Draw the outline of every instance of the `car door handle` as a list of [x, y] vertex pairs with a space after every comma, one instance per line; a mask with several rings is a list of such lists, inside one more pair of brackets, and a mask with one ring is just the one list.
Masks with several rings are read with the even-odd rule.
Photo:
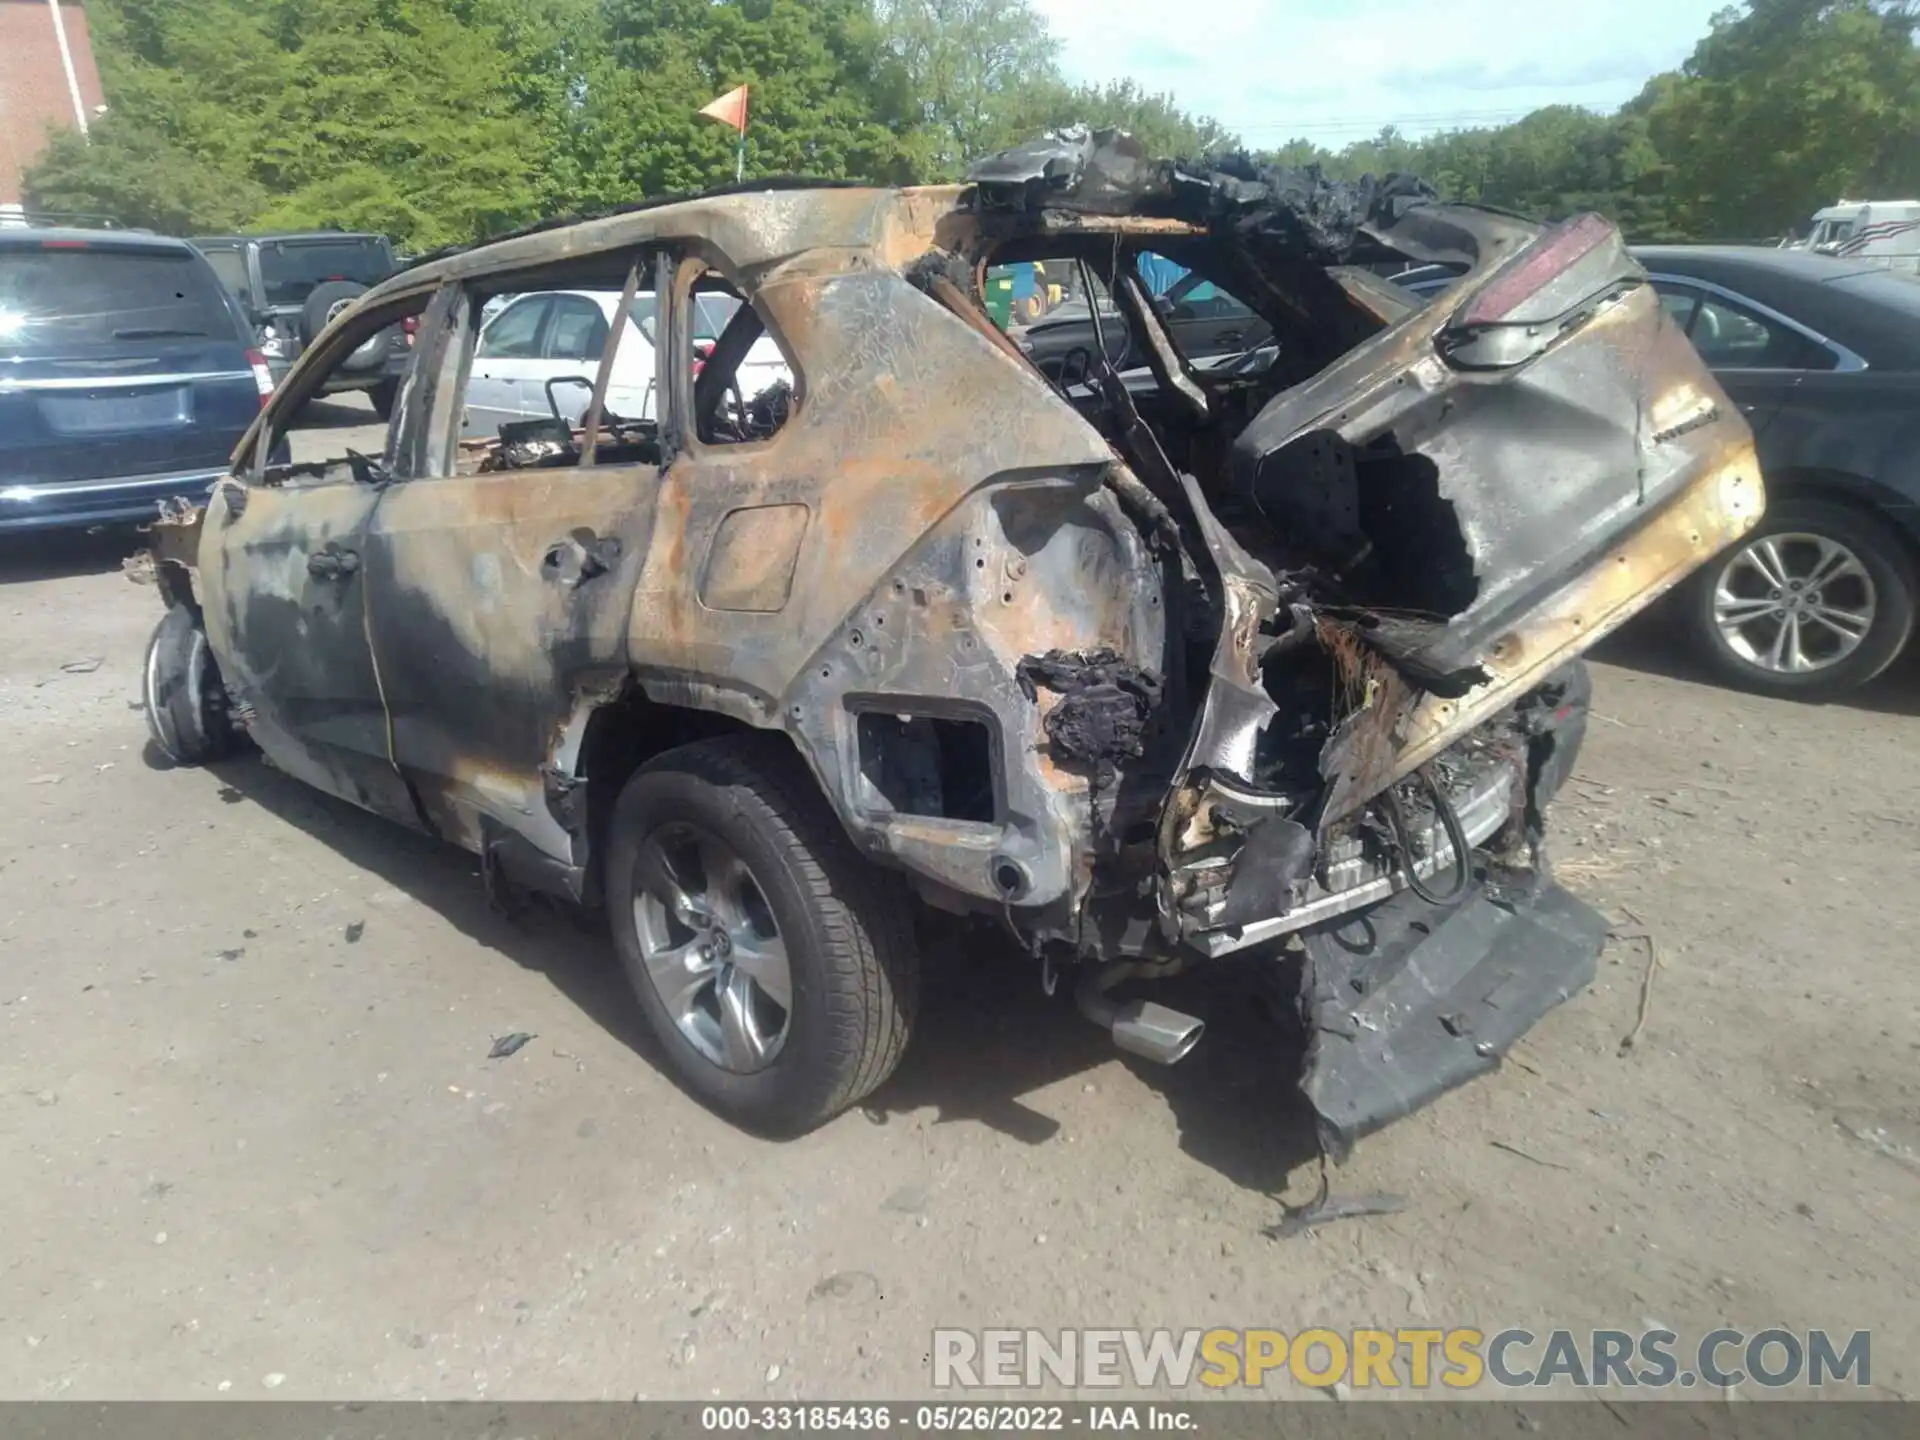
[[569, 586], [577, 585], [606, 572], [619, 557], [622, 547], [618, 537], [599, 537], [590, 529], [582, 528], [552, 543], [543, 556], [541, 567], [543, 577], [551, 582]]
[[359, 554], [351, 550], [334, 547], [329, 547], [311, 554], [306, 565], [311, 576], [324, 579], [340, 579], [348, 577], [358, 570], [360, 559]]

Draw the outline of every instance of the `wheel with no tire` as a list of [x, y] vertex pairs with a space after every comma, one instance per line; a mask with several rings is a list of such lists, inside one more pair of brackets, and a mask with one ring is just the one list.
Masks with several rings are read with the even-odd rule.
[[648, 1020], [684, 1086], [725, 1118], [753, 1131], [790, 1136], [814, 1127], [865, 1097], [888, 1077], [904, 1052], [917, 1006], [919, 975], [907, 902], [898, 881], [860, 856], [783, 738], [747, 734], [698, 742], [662, 754], [634, 774], [619, 799], [609, 841], [605, 889], [614, 941]]
[[143, 667], [143, 703], [150, 735], [157, 748], [178, 765], [200, 765], [233, 754], [241, 740], [231, 717], [227, 695], [203, 628], [193, 613], [183, 606], [171, 606], [161, 620], [150, 642]]
[[1913, 630], [1916, 582], [1913, 561], [1886, 524], [1848, 506], [1812, 498], [1789, 497], [1770, 507], [1757, 530], [1709, 563], [1691, 582], [1687, 600], [1690, 622], [1701, 650], [1721, 677], [1747, 690], [1810, 699], [1843, 692], [1876, 677], [1900, 654]]

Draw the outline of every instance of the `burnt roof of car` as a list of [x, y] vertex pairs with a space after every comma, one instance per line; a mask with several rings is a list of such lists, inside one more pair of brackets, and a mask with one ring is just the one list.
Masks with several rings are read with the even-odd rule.
[[1268, 243], [1323, 263], [1343, 263], [1368, 249], [1367, 228], [1388, 224], [1410, 206], [1435, 202], [1438, 193], [1422, 179], [1398, 172], [1349, 181], [1329, 179], [1318, 165], [1295, 167], [1264, 165], [1242, 151], [1189, 160], [1151, 157], [1137, 139], [1125, 131], [1072, 126], [976, 161], [967, 174], [981, 211], [1023, 212], [1052, 211], [1104, 216], [1164, 217], [1214, 229], [1223, 226], [1263, 236]]
[[800, 190], [870, 188], [857, 181], [797, 176], [776, 176], [726, 184], [698, 191], [677, 192], [641, 200], [551, 217], [470, 243], [450, 245], [410, 258], [400, 268], [404, 271], [490, 245], [536, 235], [587, 222], [655, 210], [671, 205], [732, 195]]
[[804, 177], [771, 177], [549, 219], [470, 245], [449, 247], [406, 261], [376, 293], [376, 301], [440, 281], [540, 270], [685, 234], [701, 234], [721, 247], [744, 277], [813, 250], [870, 251], [890, 266], [912, 258], [904, 234], [911, 230], [923, 248], [956, 243], [969, 227], [953, 227], [936, 243], [942, 216], [965, 214], [987, 250], [1014, 261], [1053, 235], [1138, 232], [1169, 254], [1211, 236], [1256, 270], [1286, 256], [1330, 267], [1370, 259], [1475, 261], [1483, 244], [1509, 245], [1532, 237], [1539, 227], [1475, 207], [1443, 204], [1426, 182], [1400, 174], [1337, 182], [1317, 169], [1262, 166], [1243, 154], [1192, 162], [1152, 158], [1125, 132], [1074, 127], [980, 161], [963, 184], [916, 186], [878, 185]]

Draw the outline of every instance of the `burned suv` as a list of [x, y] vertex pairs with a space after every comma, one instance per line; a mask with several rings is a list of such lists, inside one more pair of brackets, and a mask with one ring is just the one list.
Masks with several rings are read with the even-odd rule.
[[[639, 1001], [685, 1086], [740, 1124], [787, 1133], [819, 1123], [881, 1084], [905, 1047], [919, 997], [912, 902], [1001, 924], [1128, 1051], [1169, 1063], [1190, 1051], [1202, 1027], [1136, 988], [1238, 951], [1296, 981], [1310, 1041], [1304, 1085], [1331, 1151], [1486, 1069], [1546, 1010], [1589, 982], [1605, 922], [1549, 877], [1542, 811], [1571, 764], [1587, 712], [1581, 652], [1752, 525], [1762, 505], [1751, 436], [1605, 220], [1588, 215], [1551, 228], [1437, 199], [1424, 186], [1155, 163], [1123, 136], [1074, 132], [984, 162], [966, 185], [923, 189], [789, 188], [698, 197], [519, 235], [424, 263], [377, 287], [323, 332], [276, 395], [207, 505], [154, 527], [163, 616], [146, 671], [153, 738], [178, 761], [208, 760], [249, 736], [278, 768], [471, 852], [503, 901], [533, 888], [603, 908]], [[987, 264], [1033, 259], [1085, 268], [1145, 340], [1145, 371], [1056, 389], [991, 322], [978, 284]], [[418, 315], [418, 347], [381, 456], [273, 466], [268, 452], [296, 409], [368, 335]], [[553, 297], [507, 346], [541, 353], [576, 324], [599, 337], [598, 363], [540, 382], [551, 410], [463, 439], [466, 395], [490, 362], [478, 318], [497, 295]], [[1272, 327], [1243, 363], [1196, 368], [1183, 357], [1135, 271], [1147, 251], [1206, 276]], [[609, 407], [608, 376], [639, 312], [653, 325], [657, 391], [644, 418]], [[1392, 258], [1468, 265], [1468, 281], [1424, 309], [1363, 268]], [[793, 380], [742, 386], [742, 361], [771, 338]], [[702, 295], [742, 299], [712, 344], [694, 342]], [[559, 401], [567, 383], [593, 392], [577, 423]]]

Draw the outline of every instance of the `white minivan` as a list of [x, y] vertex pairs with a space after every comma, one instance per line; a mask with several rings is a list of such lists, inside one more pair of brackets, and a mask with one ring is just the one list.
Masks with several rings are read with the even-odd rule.
[[[618, 306], [619, 291], [542, 291], [503, 298], [490, 304], [473, 359], [463, 426], [465, 438], [493, 438], [504, 423], [551, 418], [556, 413], [578, 425], [589, 403], [595, 374]], [[631, 419], [655, 419], [655, 295], [646, 291], [635, 296], [627, 331], [616, 349], [605, 405], [608, 412]], [[792, 376], [775, 341], [764, 335], [756, 341], [735, 373], [742, 401], [750, 401], [781, 381], [792, 384]], [[728, 294], [700, 294], [697, 299], [694, 339], [697, 354], [714, 343], [741, 302]]]

